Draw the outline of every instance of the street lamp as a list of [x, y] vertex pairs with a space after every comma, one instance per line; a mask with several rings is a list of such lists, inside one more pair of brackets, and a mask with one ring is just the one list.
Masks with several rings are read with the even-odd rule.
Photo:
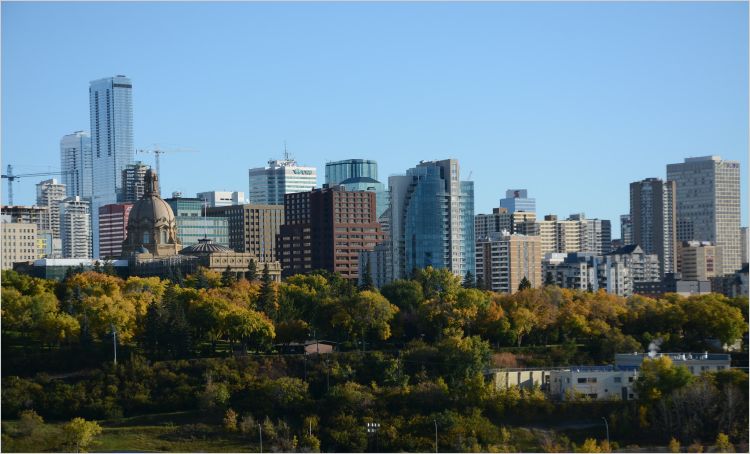
[[606, 417], [602, 417], [603, 421], [604, 420], [606, 431], [607, 441], [609, 445], [610, 440], [608, 427], [608, 423]]
[[375, 452], [379, 451], [377, 440], [377, 433], [380, 427], [379, 423], [372, 422], [368, 422], [367, 424], [366, 422], [366, 430], [368, 434], [373, 434], [373, 435], [375, 439]]
[[259, 436], [260, 444], [260, 448], [259, 450], [261, 454], [263, 453], [262, 433], [262, 427], [260, 423], [258, 424], [259, 430]]
[[436, 419], [434, 419], [435, 431], [435, 453], [438, 453], [438, 428], [437, 424]]

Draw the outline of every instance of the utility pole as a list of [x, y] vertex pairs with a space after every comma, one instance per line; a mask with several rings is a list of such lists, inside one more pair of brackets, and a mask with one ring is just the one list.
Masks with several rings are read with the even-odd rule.
[[608, 426], [608, 423], [606, 417], [602, 417], [603, 421], [604, 420], [606, 430], [606, 434], [608, 445], [610, 441]]
[[116, 367], [117, 363], [117, 332], [115, 327], [113, 323], [112, 322], [111, 326], [113, 337], [114, 360], [114, 364]]
[[263, 448], [262, 431], [262, 427], [260, 423], [258, 423], [259, 431], [260, 448], [259, 450], [261, 454], [263, 453]]
[[435, 453], [438, 453], [438, 428], [437, 424], [436, 419], [434, 419], [435, 431]]

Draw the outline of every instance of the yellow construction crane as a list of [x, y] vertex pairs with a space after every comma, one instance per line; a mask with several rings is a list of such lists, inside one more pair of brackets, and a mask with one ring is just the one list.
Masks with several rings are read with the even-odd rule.
[[170, 148], [166, 149], [162, 148], [158, 145], [154, 145], [153, 147], [145, 149], [139, 149], [135, 151], [138, 153], [151, 153], [155, 155], [156, 171], [158, 176], [161, 177], [160, 166], [160, 155], [165, 153], [182, 152], [197, 152], [199, 151], [194, 149], [188, 148]]

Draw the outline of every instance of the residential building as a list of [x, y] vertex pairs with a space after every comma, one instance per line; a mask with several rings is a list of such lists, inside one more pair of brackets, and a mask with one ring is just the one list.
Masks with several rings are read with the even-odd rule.
[[533, 288], [541, 287], [543, 283], [541, 271], [541, 240], [539, 236], [513, 235], [506, 231], [501, 233], [493, 232], [485, 237], [476, 239], [476, 276], [482, 287], [496, 292], [513, 293], [517, 291], [523, 279], [527, 279]]
[[659, 281], [643, 282], [638, 282], [634, 284], [634, 293], [655, 298], [659, 298], [666, 293], [674, 293], [683, 296], [701, 295], [711, 293], [714, 284], [713, 279], [709, 280], [685, 280], [680, 273], [669, 273], [664, 278]]
[[39, 230], [47, 231], [51, 231], [54, 239], [61, 239], [60, 224], [60, 209], [59, 205], [62, 200], [66, 198], [66, 187], [55, 179], [49, 179], [41, 182], [36, 185], [37, 198], [36, 201], [38, 206], [47, 208], [45, 215], [40, 220]]
[[631, 263], [619, 257], [611, 255], [600, 256], [592, 253], [577, 253], [566, 254], [564, 258], [558, 254], [546, 254], [543, 265], [543, 270], [545, 281], [564, 288], [592, 291], [604, 290], [609, 293], [625, 297], [631, 296], [634, 291], [634, 285], [632, 277]]
[[738, 161], [722, 160], [720, 156], [705, 156], [707, 157], [686, 158], [683, 163], [671, 164], [667, 165], [667, 179], [676, 182], [677, 241], [710, 241], [721, 249], [721, 262], [718, 267], [719, 274], [724, 275], [732, 274], [741, 268], [740, 225], [740, 165]]
[[380, 225], [376, 217], [376, 199], [374, 193], [367, 191], [347, 191], [341, 186], [285, 195], [284, 221], [277, 239], [278, 252], [282, 266], [282, 273], [286, 276], [320, 269], [340, 273], [342, 277], [357, 281], [359, 277], [359, 257], [361, 252], [374, 250], [375, 246], [384, 240]]
[[492, 232], [499, 233], [503, 231], [513, 232], [513, 225], [511, 215], [506, 208], [493, 208], [492, 214], [476, 214], [474, 219], [475, 237], [476, 239], [488, 237]]
[[284, 195], [288, 194], [309, 191], [317, 186], [316, 168], [299, 166], [296, 161], [286, 154], [284, 160], [270, 160], [267, 167], [254, 168], [249, 170], [249, 188], [248, 199], [249, 203], [259, 205], [284, 205]]
[[390, 242], [386, 240], [378, 243], [372, 251], [365, 250], [360, 252], [359, 261], [359, 283], [361, 284], [366, 273], [369, 271], [373, 284], [375, 288], [380, 288], [393, 280], [391, 269], [391, 251]]
[[31, 223], [37, 225], [37, 230], [41, 229], [43, 220], [48, 216], [49, 207], [13, 205], [13, 206], [4, 205], [0, 209], [0, 213], [10, 221], [8, 222], [23, 223]]
[[709, 281], [711, 278], [722, 275], [718, 272], [717, 264], [721, 263], [721, 250], [711, 243], [706, 241], [701, 242], [697, 241], [684, 241], [679, 244], [678, 251], [677, 270], [681, 275], [683, 280], [694, 281]]
[[60, 202], [60, 219], [62, 242], [62, 252], [63, 258], [77, 258], [86, 259], [92, 257], [91, 217], [91, 205], [89, 201], [78, 196], [67, 198]]
[[539, 233], [541, 241], [542, 254], [555, 253], [557, 252], [557, 215], [545, 215], [543, 220], [538, 222]]
[[634, 240], [633, 238], [632, 221], [630, 214], [620, 215], [620, 228], [621, 234], [620, 238], [623, 246], [633, 244]]
[[542, 237], [542, 248], [543, 254], [555, 252], [560, 253], [586, 252], [596, 254], [605, 254], [611, 250], [611, 224], [609, 220], [589, 219], [582, 213], [572, 214], [565, 220], [559, 220], [556, 215], [545, 215], [544, 220], [537, 223], [538, 234]]
[[619, 353], [615, 354], [615, 367], [634, 368], [640, 369], [644, 360], [647, 358], [655, 359], [661, 357], [668, 357], [675, 366], [685, 366], [693, 375], [698, 376], [705, 372], [715, 372], [723, 370], [728, 370], [731, 366], [731, 355], [722, 353], [691, 353], [687, 352], [683, 353], [660, 353], [652, 351], [647, 353]]
[[593, 288], [593, 282], [596, 281], [596, 271], [590, 268], [588, 260], [580, 258], [577, 253], [570, 254], [569, 253], [546, 253], [542, 262], [542, 273], [546, 284], [553, 284], [563, 288], [586, 291]]
[[597, 254], [605, 254], [610, 252], [611, 242], [611, 224], [609, 220], [591, 219], [586, 218], [584, 213], [578, 213], [569, 215], [568, 221], [579, 222], [578, 226], [580, 229], [580, 242], [581, 251]]
[[630, 183], [630, 216], [633, 244], [639, 245], [646, 254], [656, 254], [659, 260], [661, 277], [676, 270], [676, 231], [675, 196], [676, 186], [674, 181], [663, 181], [657, 178], [647, 178], [646, 180]]
[[252, 253], [259, 260], [265, 262], [273, 262], [279, 260], [277, 249], [277, 237], [284, 222], [284, 205], [267, 205], [245, 204], [210, 208], [206, 210], [208, 217], [225, 217], [228, 222], [228, 247], [237, 252]]
[[3, 222], [0, 226], [2, 232], [1, 265], [2, 270], [12, 269], [14, 263], [32, 261], [38, 259], [37, 236], [37, 227], [34, 223]]
[[134, 203], [141, 199], [145, 192], [145, 176], [147, 171], [150, 167], [142, 162], [138, 161], [132, 164], [127, 164], [122, 171], [122, 181], [121, 185], [122, 189], [120, 200], [123, 203]]
[[77, 131], [73, 133], [63, 136], [60, 143], [62, 182], [65, 185], [67, 197], [79, 196], [85, 198], [90, 198], [92, 195], [92, 178], [93, 180], [92, 167], [93, 163], [92, 158], [91, 140], [89, 132]]
[[[100, 206], [117, 203], [122, 192], [122, 171], [134, 161], [133, 128], [132, 84], [130, 79], [122, 75], [92, 81], [89, 88], [92, 161], [92, 194], [91, 213], [97, 213]], [[94, 257], [99, 257], [99, 237], [98, 216], [94, 216], [92, 222]]]
[[99, 238], [99, 245], [100, 255], [102, 258], [109, 259], [120, 257], [122, 252], [122, 245], [127, 235], [127, 228], [130, 212], [133, 206], [133, 203], [121, 203], [117, 204], [110, 204], [99, 207], [98, 213], [100, 233]]
[[196, 194], [196, 197], [206, 202], [208, 207], [221, 207], [226, 206], [241, 205], [245, 203], [245, 196], [244, 192], [233, 191], [235, 192], [227, 191], [208, 191], [206, 192], [201, 192]]
[[175, 217], [178, 241], [184, 247], [195, 245], [199, 243], [199, 240], [206, 238], [211, 239], [213, 243], [229, 248], [229, 223], [227, 217], [217, 216], [206, 217], [205, 208], [206, 204], [204, 200], [197, 198], [172, 197], [163, 200], [171, 207]]
[[501, 199], [500, 198], [499, 207], [507, 209], [510, 214], [514, 213], [518, 211], [536, 212], [535, 202], [535, 198], [528, 198], [528, 191], [525, 189], [510, 189], [506, 191], [506, 197]]
[[407, 171], [405, 176], [389, 176], [389, 187], [391, 202], [390, 222], [394, 279], [407, 277], [413, 270], [428, 267], [445, 268], [462, 277], [470, 272], [475, 276], [474, 203], [474, 190], [472, 181], [460, 181], [459, 162], [453, 159], [424, 162]]
[[614, 261], [624, 263], [630, 270], [630, 278], [633, 283], [650, 282], [658, 281], [661, 279], [660, 268], [660, 263], [656, 254], [647, 254], [639, 245], [631, 244], [604, 255]]

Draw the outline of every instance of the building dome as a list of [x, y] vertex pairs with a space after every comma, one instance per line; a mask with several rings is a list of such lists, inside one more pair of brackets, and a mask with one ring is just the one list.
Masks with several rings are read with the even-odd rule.
[[180, 254], [187, 255], [195, 255], [215, 253], [234, 253], [234, 250], [214, 242], [208, 238], [203, 238], [198, 240], [198, 243], [184, 248], [180, 251]]
[[159, 196], [158, 178], [154, 170], [150, 169], [145, 174], [145, 191], [143, 197], [134, 204], [130, 212], [127, 227], [127, 237], [123, 244], [123, 256], [133, 253], [140, 254], [143, 247], [154, 257], [176, 255], [180, 249], [180, 244], [177, 238], [175, 217], [172, 208]]

